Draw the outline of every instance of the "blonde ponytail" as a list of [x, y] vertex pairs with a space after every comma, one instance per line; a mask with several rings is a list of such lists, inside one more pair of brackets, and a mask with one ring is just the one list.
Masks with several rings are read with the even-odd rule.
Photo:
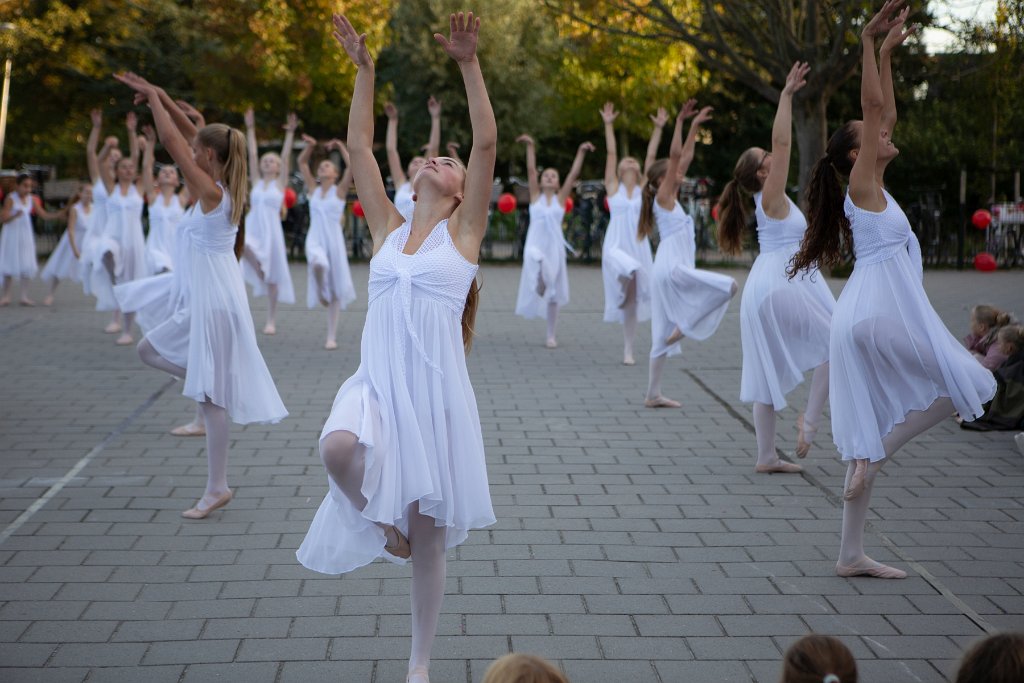
[[230, 224], [238, 226], [234, 249], [236, 257], [240, 258], [244, 247], [245, 234], [244, 217], [247, 206], [248, 194], [247, 156], [245, 137], [239, 130], [220, 123], [206, 125], [200, 130], [197, 137], [200, 143], [205, 147], [213, 150], [223, 170], [222, 181], [231, 200]]

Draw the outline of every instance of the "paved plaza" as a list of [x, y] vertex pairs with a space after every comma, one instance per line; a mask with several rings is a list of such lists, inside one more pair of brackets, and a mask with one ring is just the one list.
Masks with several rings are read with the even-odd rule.
[[[519, 269], [485, 265], [477, 341], [468, 360], [483, 423], [491, 490], [498, 522], [449, 553], [447, 593], [430, 678], [436, 683], [478, 682], [490, 660], [513, 649], [556, 659], [574, 683], [777, 681], [782, 653], [794, 639], [811, 631], [839, 636], [855, 654], [863, 682], [943, 681], [965, 647], [987, 632], [1024, 628], [1024, 462], [1009, 432], [963, 432], [952, 419], [911, 443], [883, 469], [873, 496], [867, 552], [908, 571], [907, 580], [841, 579], [833, 574], [840, 532], [842, 471], [826, 421], [801, 475], [757, 475], [750, 408], [739, 402], [740, 348], [737, 298], [716, 335], [704, 343], [684, 342], [683, 357], [670, 359], [662, 388], [683, 410], [644, 409], [650, 325], [641, 326], [637, 367], [621, 366], [621, 327], [600, 322], [604, 296], [598, 267], [571, 267], [572, 304], [562, 314], [558, 350], [544, 349], [544, 321], [524, 321], [512, 315]], [[358, 343], [365, 312], [367, 265], [356, 264], [353, 273], [361, 299], [342, 318], [338, 352], [322, 351], [324, 312], [284, 305], [277, 335], [258, 339], [291, 416], [278, 425], [233, 427], [229, 479], [237, 494], [230, 506], [197, 523], [179, 517], [202, 492], [206, 474], [204, 439], [171, 437], [167, 429], [190, 419], [194, 404], [180, 396], [181, 384], [139, 363], [133, 348], [118, 347], [101, 330], [107, 322], [73, 284], [62, 285], [55, 309], [0, 309], [0, 680], [8, 682], [402, 682], [409, 645], [408, 569], [379, 562], [339, 579], [301, 568], [293, 554], [327, 488], [315, 443], [336, 391], [358, 364]], [[1024, 273], [928, 272], [924, 280], [933, 304], [957, 337], [967, 332], [969, 306], [983, 301], [1023, 313]], [[779, 447], [791, 454], [806, 382], [779, 421]], [[305, 267], [292, 264], [298, 300], [305, 302]], [[257, 327], [262, 327], [265, 301], [253, 304]], [[725, 271], [742, 281], [746, 271]]]

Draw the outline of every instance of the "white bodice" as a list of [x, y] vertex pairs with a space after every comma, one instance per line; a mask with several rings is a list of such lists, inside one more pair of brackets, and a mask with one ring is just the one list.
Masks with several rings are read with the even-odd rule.
[[618, 189], [615, 194], [608, 196], [608, 205], [612, 220], [620, 216], [624, 216], [629, 225], [635, 226], [639, 221], [639, 216], [642, 203], [642, 188], [638, 186], [634, 188], [632, 198], [628, 197], [625, 186], [620, 183]]
[[261, 179], [255, 182], [250, 191], [250, 205], [253, 210], [258, 210], [279, 212], [284, 199], [284, 191], [279, 185], [276, 180], [268, 181]]
[[845, 214], [850, 221], [853, 236], [855, 264], [868, 264], [881, 262], [903, 253], [909, 253], [913, 266], [920, 272], [921, 266], [920, 247], [906, 215], [893, 197], [883, 189], [883, 193], [887, 203], [885, 209], [880, 212], [873, 212], [857, 207], [847, 193], [844, 203]]
[[197, 251], [212, 253], [233, 253], [238, 226], [230, 223], [231, 208], [232, 204], [229, 192], [221, 185], [223, 192], [222, 200], [219, 205], [208, 213], [204, 214], [202, 210], [201, 202], [197, 201], [185, 215], [182, 221], [180, 229], [187, 234], [190, 243]]
[[143, 198], [134, 185], [128, 187], [127, 193], [123, 193], [119, 184], [115, 185], [106, 202], [106, 214], [109, 221], [117, 220], [124, 221], [128, 220], [141, 219], [144, 202]]
[[789, 205], [789, 212], [785, 219], [774, 219], [765, 214], [762, 204], [762, 192], [754, 194], [755, 211], [758, 241], [762, 252], [768, 252], [783, 248], [790, 248], [797, 245], [802, 241], [807, 225], [805, 216], [794, 202], [787, 195], [786, 199]]
[[154, 228], [161, 229], [169, 229], [173, 230], [180, 222], [185, 214], [185, 210], [181, 205], [180, 198], [176, 195], [172, 195], [171, 200], [169, 204], [165, 204], [165, 200], [162, 195], [158, 195], [155, 200], [149, 206], [149, 213], [151, 232]]
[[317, 221], [328, 227], [336, 228], [340, 226], [346, 205], [346, 201], [338, 197], [336, 186], [329, 186], [325, 195], [322, 188], [314, 188], [307, 194], [311, 221]]

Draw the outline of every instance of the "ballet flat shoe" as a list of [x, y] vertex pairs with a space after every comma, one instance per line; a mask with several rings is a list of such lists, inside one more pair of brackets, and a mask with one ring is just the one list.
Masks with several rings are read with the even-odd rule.
[[187, 437], [200, 436], [205, 436], [206, 434], [205, 426], [192, 423], [181, 425], [170, 430], [170, 434], [177, 436]]
[[663, 396], [659, 396], [651, 399], [645, 399], [644, 404], [646, 408], [680, 408], [681, 404], [678, 402]]
[[814, 438], [817, 432], [817, 427], [805, 426], [804, 415], [802, 414], [797, 418], [798, 434], [798, 438], [795, 453], [798, 458], [805, 458], [812, 446]]
[[855, 468], [850, 481], [850, 486], [843, 492], [843, 501], [850, 501], [854, 500], [864, 493], [865, 485], [865, 479], [868, 468], [868, 460], [864, 459], [857, 459], [855, 462]]
[[[384, 550], [393, 556], [402, 559], [407, 559], [411, 557], [411, 547], [408, 539], [395, 525], [390, 525], [385, 531], [385, 542]], [[393, 530], [396, 538], [396, 542], [394, 546], [388, 544], [388, 530]]]
[[907, 575], [905, 571], [892, 567], [883, 564], [876, 567], [857, 567], [845, 566], [837, 563], [836, 568], [836, 575], [842, 577], [853, 577], [862, 576], [886, 579], [905, 579]]
[[423, 666], [415, 666], [407, 674], [406, 683], [429, 683], [428, 668]]
[[233, 491], [229, 489], [224, 495], [219, 498], [209, 507], [201, 510], [197, 505], [181, 513], [182, 517], [189, 519], [198, 520], [206, 518], [209, 514], [215, 510], [225, 506], [233, 499]]
[[803, 471], [801, 466], [797, 464], [788, 462], [778, 458], [774, 463], [768, 464], [759, 464], [755, 465], [755, 472], [760, 473], [799, 473]]

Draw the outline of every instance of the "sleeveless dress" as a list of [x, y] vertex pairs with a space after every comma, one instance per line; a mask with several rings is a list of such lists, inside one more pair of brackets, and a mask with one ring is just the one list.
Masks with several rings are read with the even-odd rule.
[[[225, 409], [234, 423], [276, 423], [288, 415], [258, 347], [240, 268], [233, 250], [238, 227], [230, 223], [231, 201], [228, 191], [224, 191], [221, 203], [206, 215], [198, 201], [186, 214], [180, 226], [179, 244], [183, 244], [182, 266], [174, 271], [148, 278], [151, 282], [164, 283], [166, 295], [164, 305], [173, 310], [168, 317], [147, 332], [145, 337], [163, 358], [187, 370], [182, 395], [199, 402], [208, 400]], [[135, 289], [129, 286], [117, 288], [126, 305]]]
[[92, 261], [91, 282], [92, 291], [97, 298], [96, 310], [115, 310], [117, 306], [109, 274], [103, 263], [103, 255], [109, 252], [113, 255], [115, 281], [119, 283], [131, 281], [147, 275], [145, 257], [145, 240], [142, 227], [143, 198], [134, 185], [129, 186], [127, 193], [123, 193], [119, 184], [115, 184], [106, 201], [106, 224], [95, 245], [95, 255]]
[[880, 213], [857, 208], [847, 194], [844, 207], [853, 231], [855, 263], [850, 279], [838, 298], [832, 319], [830, 343], [830, 399], [834, 440], [844, 460], [867, 459], [876, 461], [886, 458], [881, 440], [910, 412], [927, 409], [938, 397], [950, 397], [956, 410], [964, 420], [974, 420], [983, 413], [982, 405], [993, 397], [997, 386], [993, 376], [954, 338], [932, 307], [924, 290], [920, 247], [905, 214], [888, 192], [883, 192], [888, 206]]
[[418, 500], [421, 513], [435, 517], [435, 525], [447, 527], [446, 542], [449, 549], [465, 540], [469, 529], [488, 526], [496, 521], [491, 507], [480, 422], [474, 393], [468, 377], [460, 323], [466, 297], [478, 269], [457, 251], [444, 220], [438, 224], [414, 256], [402, 253], [410, 233], [410, 222], [392, 232], [370, 263], [369, 303], [361, 344], [361, 363], [355, 374], [342, 384], [320, 438], [342, 429], [355, 434], [365, 450], [365, 474], [361, 490], [369, 503], [359, 513], [328, 476], [329, 490], [297, 552], [298, 560], [309, 569], [328, 574], [344, 573], [383, 557], [399, 564], [405, 562], [384, 552], [385, 535], [373, 522], [393, 523], [408, 535], [407, 508]]
[[762, 195], [759, 191], [754, 197], [760, 252], [753, 263], [742, 294], [740, 309], [740, 324], [743, 360], [742, 365], [740, 399], [745, 402], [756, 402], [772, 405], [777, 412], [787, 406], [786, 395], [803, 381], [804, 373], [828, 361], [830, 328], [835, 299], [821, 274], [815, 269], [790, 279], [786, 272], [789, 262], [798, 250], [807, 226], [805, 217], [795, 203], [787, 197], [789, 212], [785, 219], [772, 219], [762, 209]]
[[255, 182], [250, 193], [250, 208], [245, 220], [245, 243], [255, 254], [265, 276], [265, 281], [260, 279], [255, 269], [243, 260], [244, 279], [253, 286], [253, 296], [258, 297], [267, 295], [266, 284], [276, 284], [278, 288], [278, 301], [282, 303], [295, 303], [293, 284], [289, 269], [280, 212], [284, 199], [284, 190], [274, 181], [265, 181], [261, 179]]
[[[328, 301], [339, 301], [342, 309], [355, 300], [356, 294], [349, 267], [342, 223], [346, 202], [338, 197], [336, 187], [329, 186], [325, 195], [318, 187], [307, 194], [309, 199], [310, 225], [305, 244], [305, 251], [308, 264], [307, 289], [307, 306], [312, 309], [317, 306], [321, 296]], [[314, 266], [321, 266], [325, 269], [323, 281], [324, 290], [318, 294]]]
[[81, 256], [79, 262], [79, 277], [82, 283], [83, 291], [86, 295], [94, 295], [92, 284], [92, 271], [95, 263], [102, 255], [97, 253], [100, 242], [100, 237], [106, 230], [106, 207], [109, 196], [102, 181], [92, 183], [93, 197], [90, 226], [88, 234], [78, 242]]
[[[71, 243], [69, 232], [65, 230], [43, 269], [40, 274], [40, 279], [45, 281], [69, 279], [76, 282], [81, 281], [79, 260], [75, 256]], [[81, 202], [75, 204], [72, 209], [76, 213], [75, 230], [76, 245], [81, 251], [85, 242], [88, 238], [89, 229], [92, 218], [93, 212], [86, 212]]]
[[393, 202], [400, 213], [406, 221], [411, 221], [415, 204], [412, 197], [413, 193], [410, 181], [406, 181], [396, 189]]
[[35, 242], [31, 218], [33, 207], [32, 194], [22, 198], [17, 192], [11, 192], [12, 212], [20, 209], [19, 215], [12, 220], [4, 223], [0, 229], [0, 277], [31, 278], [37, 274], [38, 268]]
[[530, 221], [525, 242], [522, 271], [516, 305], [515, 313], [525, 318], [546, 317], [549, 301], [564, 307], [569, 301], [569, 288], [566, 251], [572, 248], [564, 239], [562, 225], [566, 209], [558, 203], [557, 196], [550, 200], [543, 194], [529, 206]]
[[159, 273], [166, 270], [173, 270], [175, 265], [174, 256], [176, 252], [175, 245], [179, 225], [185, 214], [185, 210], [182, 206], [178, 195], [172, 195], [170, 203], [166, 204], [162, 194], [158, 194], [153, 202], [149, 204], [149, 233], [146, 240], [146, 255], [148, 270], [152, 273]]
[[637, 229], [642, 201], [642, 187], [636, 186], [632, 198], [627, 197], [625, 186], [620, 183], [616, 193], [607, 198], [611, 215], [604, 239], [602, 250], [602, 272], [605, 295], [604, 321], [623, 323], [624, 315], [620, 307], [624, 300], [625, 292], [620, 278], [636, 275], [636, 287], [638, 322], [651, 318], [651, 301], [650, 278], [653, 262], [652, 250], [648, 239], [637, 240]]
[[695, 234], [693, 221], [676, 201], [671, 211], [665, 210], [655, 201], [653, 205], [654, 220], [660, 236], [659, 246], [652, 273], [652, 346], [650, 357], [673, 356], [681, 354], [680, 343], [667, 344], [666, 340], [678, 329], [688, 338], [699, 340], [708, 339], [717, 329], [732, 298], [736, 280], [727, 276], [695, 268]]

